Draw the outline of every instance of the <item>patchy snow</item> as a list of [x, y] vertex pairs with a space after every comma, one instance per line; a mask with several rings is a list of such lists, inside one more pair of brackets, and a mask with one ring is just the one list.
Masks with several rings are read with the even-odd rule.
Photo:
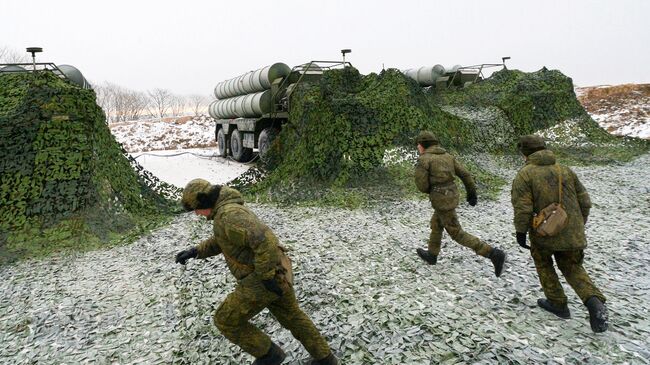
[[117, 141], [121, 143], [128, 152], [163, 150], [173, 150], [187, 148], [216, 147], [216, 141], [214, 132], [215, 128], [214, 119], [202, 115], [201, 117], [184, 117], [157, 119], [125, 122], [108, 124]]
[[650, 84], [628, 84], [612, 86], [607, 85], [591, 87], [576, 88], [576, 94], [585, 109], [600, 126], [612, 134], [650, 139]]
[[630, 122], [625, 122], [629, 120], [627, 116], [629, 112], [624, 110], [620, 110], [612, 113], [594, 114], [591, 117], [605, 129], [611, 133], [617, 135], [637, 137], [646, 139], [650, 139], [650, 116]]
[[537, 132], [535, 133], [548, 141], [552, 141], [567, 146], [584, 147], [592, 144], [588, 137], [584, 132], [580, 126], [581, 122], [581, 118], [576, 118], [574, 119], [566, 120], [546, 129]]
[[[514, 132], [513, 127], [504, 112], [500, 109], [494, 106], [488, 107], [471, 107], [445, 106], [441, 108], [446, 112], [454, 115], [460, 118], [470, 121], [477, 129], [471, 133], [476, 137], [483, 141], [492, 141], [491, 145], [500, 145], [502, 146], [511, 144], [511, 137]], [[473, 148], [482, 148], [488, 149], [488, 144], [479, 144]]]
[[388, 166], [400, 164], [404, 162], [415, 163], [419, 155], [419, 154], [416, 148], [395, 147], [385, 151], [383, 159], [383, 163]]
[[217, 157], [215, 148], [210, 148], [206, 149], [189, 149], [130, 153], [144, 168], [152, 173], [161, 180], [176, 186], [182, 188], [191, 180], [195, 178], [203, 178], [215, 184], [223, 184], [237, 177], [249, 169], [248, 165], [237, 162], [227, 158]]

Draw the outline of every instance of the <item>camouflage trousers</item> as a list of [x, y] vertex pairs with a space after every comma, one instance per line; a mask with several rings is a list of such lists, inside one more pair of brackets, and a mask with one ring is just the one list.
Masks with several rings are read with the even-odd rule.
[[239, 284], [234, 292], [230, 293], [214, 314], [214, 323], [223, 335], [233, 343], [239, 346], [246, 352], [258, 358], [266, 354], [271, 346], [271, 338], [248, 321], [266, 307], [283, 327], [288, 329], [292, 334], [306, 349], [314, 359], [322, 359], [329, 355], [330, 349], [326, 341], [321, 335], [313, 323], [299, 307], [293, 288], [280, 276], [276, 276], [284, 295], [281, 297], [267, 290], [260, 281], [245, 285]]
[[538, 248], [533, 244], [531, 249], [531, 253], [537, 270], [542, 288], [547, 299], [553, 304], [557, 306], [562, 306], [567, 304], [567, 299], [553, 264], [553, 256], [558, 267], [564, 276], [566, 280], [584, 303], [592, 296], [597, 296], [603, 303], [607, 299], [592, 282], [589, 276], [583, 267], [584, 250], [559, 251], [555, 251]]
[[478, 238], [464, 231], [459, 222], [455, 209], [444, 211], [435, 210], [430, 222], [431, 231], [428, 243], [428, 249], [431, 254], [435, 255], [439, 255], [443, 231], [445, 229], [452, 239], [458, 243], [473, 250], [477, 254], [487, 258], [492, 250], [491, 246], [482, 241]]

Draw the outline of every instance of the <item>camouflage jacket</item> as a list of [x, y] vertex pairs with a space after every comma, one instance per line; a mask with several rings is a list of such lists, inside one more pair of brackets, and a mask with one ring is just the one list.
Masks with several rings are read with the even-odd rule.
[[434, 209], [444, 211], [454, 209], [458, 206], [459, 200], [459, 193], [455, 181], [456, 176], [460, 177], [468, 193], [476, 194], [476, 187], [473, 179], [468, 171], [450, 154], [444, 149], [437, 145], [428, 147], [423, 154], [419, 156], [415, 171], [415, 182], [417, 187], [421, 192], [429, 194], [430, 201]]
[[[542, 150], [529, 155], [527, 163], [518, 173], [513, 182], [511, 192], [511, 200], [514, 210], [514, 224], [517, 232], [530, 232], [529, 236], [532, 244], [546, 249], [558, 251], [582, 249], [587, 245], [584, 229], [584, 223], [588, 217], [591, 206], [590, 198], [585, 188], [571, 169], [565, 166], [556, 164], [556, 158], [551, 150]], [[558, 167], [562, 175], [562, 205], [568, 216], [567, 226], [558, 234], [552, 237], [542, 237], [534, 233], [532, 229], [532, 222], [533, 216], [547, 206], [559, 200], [559, 190]]]
[[223, 254], [226, 262], [232, 274], [239, 280], [266, 280], [271, 279], [276, 275], [276, 270], [281, 268], [280, 257], [283, 254], [278, 244], [278, 240], [270, 228], [260, 221], [256, 215], [246, 207], [240, 193], [236, 190], [224, 186], [214, 207], [208, 219], [213, 219], [214, 236], [198, 244], [198, 258], [204, 258], [216, 255]]

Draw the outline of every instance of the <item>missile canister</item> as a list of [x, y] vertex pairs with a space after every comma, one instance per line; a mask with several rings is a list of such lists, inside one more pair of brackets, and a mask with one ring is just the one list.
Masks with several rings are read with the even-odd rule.
[[25, 71], [25, 68], [15, 65], [11, 65], [7, 66], [0, 68], [0, 72], [20, 72]]
[[294, 68], [294, 71], [291, 72], [289, 76], [289, 83], [293, 84], [294, 83], [298, 82], [302, 75], [322, 75], [323, 71], [321, 67], [316, 64], [312, 63], [313, 64], [305, 64]]
[[81, 72], [74, 66], [62, 64], [57, 66], [64, 74], [67, 78], [75, 84], [85, 89], [90, 89], [92, 88], [91, 84], [87, 81]]
[[457, 65], [453, 65], [455, 66], [445, 68], [445, 73], [449, 75], [451, 75], [457, 72], [462, 66], [458, 64]]
[[267, 90], [261, 92], [213, 101], [209, 107], [209, 112], [210, 116], [216, 119], [227, 119], [243, 117], [244, 118], [251, 118], [260, 117], [264, 114], [271, 112], [273, 105], [271, 91]]
[[435, 85], [436, 81], [439, 77], [444, 76], [446, 70], [443, 66], [438, 64], [434, 66], [426, 66], [414, 69], [410, 69], [402, 71], [402, 73], [418, 82], [419, 85], [424, 86], [430, 86]]
[[283, 63], [275, 63], [275, 64], [241, 75], [232, 79], [221, 82], [217, 84], [214, 90], [214, 94], [217, 99], [224, 99], [247, 94], [255, 93], [270, 89], [272, 83], [275, 79], [288, 76], [291, 71], [289, 66]]

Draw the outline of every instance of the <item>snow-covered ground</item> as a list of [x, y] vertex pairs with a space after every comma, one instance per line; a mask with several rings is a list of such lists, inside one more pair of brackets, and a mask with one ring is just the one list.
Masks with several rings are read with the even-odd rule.
[[199, 117], [183, 117], [134, 121], [108, 124], [117, 141], [121, 143], [128, 152], [184, 149], [191, 148], [212, 147], [216, 146], [214, 121], [210, 117], [203, 116]]
[[[347, 365], [378, 364], [646, 364], [650, 361], [650, 206], [647, 168], [650, 155], [645, 155], [626, 165], [576, 167], [576, 172], [589, 191], [594, 204], [587, 229], [589, 243], [584, 266], [609, 300], [610, 331], [594, 335], [589, 328], [587, 310], [565, 283], [572, 318], [564, 321], [536, 307], [536, 298], [543, 296], [529, 252], [518, 247], [514, 241], [508, 188], [496, 201], [482, 201], [474, 208], [462, 203], [458, 214], [465, 229], [508, 251], [508, 268], [501, 278], [494, 278], [492, 264], [445, 237], [438, 265], [425, 266], [413, 251], [425, 245], [431, 209], [427, 200], [382, 203], [374, 208], [357, 210], [249, 205], [274, 230], [294, 261], [297, 295], [302, 306]], [[212, 323], [212, 313], [236, 284], [220, 256], [205, 261], [191, 260], [185, 268], [173, 263], [175, 253], [209, 236], [212, 227], [203, 218], [184, 213], [165, 226], [129, 245], [80, 254], [56, 255], [46, 259], [26, 261], [0, 268], [0, 363], [15, 364], [169, 364], [246, 364], [252, 359], [222, 337]], [[307, 354], [296, 340], [265, 311], [253, 320], [288, 352], [287, 365], [305, 364]], [[513, 179], [515, 170], [492, 165], [505, 179]]]
[[244, 172], [248, 170], [249, 166], [226, 158], [216, 157], [216, 148], [208, 148], [206, 149], [193, 149], [158, 151], [148, 152], [136, 152], [131, 154], [144, 168], [152, 173], [161, 180], [176, 186], [182, 188], [191, 180], [195, 178], [203, 178], [215, 184], [223, 184], [237, 177]]

